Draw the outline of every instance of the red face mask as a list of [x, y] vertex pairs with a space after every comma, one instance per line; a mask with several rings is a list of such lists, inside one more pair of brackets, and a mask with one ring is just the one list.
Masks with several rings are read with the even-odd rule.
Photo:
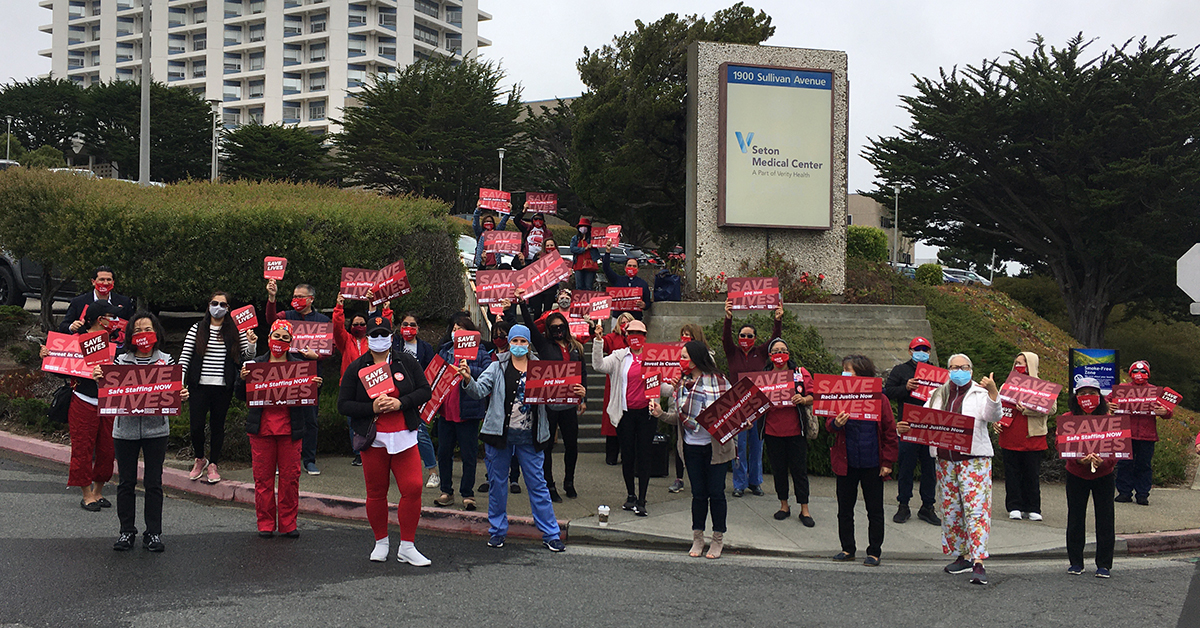
[[1089, 414], [1099, 407], [1101, 398], [1099, 394], [1089, 394], [1087, 395], [1078, 395], [1077, 400], [1081, 408], [1084, 412]]
[[1016, 372], [1023, 375], [1028, 373], [1028, 369], [1026, 365], [1015, 365], [1012, 369]]
[[495, 227], [494, 224], [488, 223], [484, 223], [483, 228], [485, 231], [489, 231], [494, 230]]
[[148, 332], [140, 332], [133, 335], [131, 339], [133, 344], [140, 351], [144, 353], [150, 352], [157, 342], [156, 332], [150, 331]]
[[690, 373], [692, 369], [692, 365], [690, 359], [685, 358], [681, 358], [679, 362], [683, 376]]
[[496, 337], [493, 341], [498, 351], [503, 351], [508, 346], [508, 342], [507, 338], [503, 337]]
[[681, 335], [680, 340], [681, 343], [685, 343], [690, 341], [693, 339], [690, 337]]
[[635, 277], [638, 273], [638, 268], [634, 267], [625, 267], [625, 272], [628, 277]]
[[628, 338], [628, 342], [631, 349], [636, 352], [641, 350], [645, 344], [645, 340], [643, 336], [636, 334], [631, 334]]
[[738, 338], [738, 344], [742, 349], [747, 351], [753, 348], [755, 342], [754, 338]]
[[269, 339], [269, 349], [273, 357], [280, 357], [287, 353], [290, 347], [290, 341], [288, 342], [271, 338], [273, 339]]
[[299, 311], [303, 310], [308, 304], [308, 299], [303, 297], [297, 297], [292, 300], [291, 304], [294, 310]]
[[114, 287], [114, 283], [108, 282], [104, 283], [94, 282], [94, 287], [96, 292], [101, 296], [106, 296], [112, 291]]
[[356, 338], [361, 338], [365, 337], [366, 333], [366, 324], [357, 324], [355, 325], [351, 325], [350, 330], [351, 334]]
[[418, 333], [418, 329], [413, 327], [401, 327], [401, 333], [402, 337], [406, 342], [410, 342], [416, 338]]
[[540, 220], [535, 220], [533, 221], [532, 222], [533, 226], [540, 229], [544, 227], [544, 221]]
[[110, 331], [119, 326], [119, 319], [115, 319], [107, 317], [100, 318], [101, 327], [106, 330], [110, 330]]
[[770, 359], [776, 366], [781, 368], [785, 366], [790, 358], [790, 354], [786, 352], [782, 353], [776, 353], [770, 354]]
[[1135, 372], [1131, 374], [1131, 378], [1133, 382], [1138, 385], [1144, 385], [1148, 383], [1149, 375], [1148, 373], [1140, 372]]

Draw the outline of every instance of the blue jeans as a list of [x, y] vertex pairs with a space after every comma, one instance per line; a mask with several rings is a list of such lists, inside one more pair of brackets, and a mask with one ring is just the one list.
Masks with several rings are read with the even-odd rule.
[[919, 487], [919, 493], [923, 507], [932, 507], [934, 503], [934, 493], [936, 482], [936, 474], [934, 458], [930, 455], [928, 446], [915, 443], [900, 442], [897, 476], [898, 493], [897, 498], [898, 503], [908, 505], [913, 493], [913, 478], [915, 469], [919, 462], [922, 475]]
[[460, 422], [451, 422], [443, 418], [438, 420], [439, 441], [438, 461], [442, 492], [453, 496], [453, 457], [455, 444], [460, 448], [463, 470], [460, 485], [460, 493], [464, 498], [473, 497], [476, 474], [476, 464], [478, 444], [477, 437], [480, 420], [468, 420]]
[[1116, 490], [1119, 495], [1131, 495], [1136, 494], [1137, 497], [1148, 497], [1152, 482], [1152, 468], [1151, 464], [1155, 448], [1155, 441], [1137, 440], [1132, 440], [1132, 460], [1121, 460], [1117, 462], [1115, 482]]
[[424, 469], [428, 470], [437, 467], [438, 462], [427, 426], [424, 422], [421, 422], [418, 428], [418, 449]]
[[737, 457], [734, 461], [733, 468], [733, 484], [734, 490], [746, 490], [747, 486], [760, 486], [763, 481], [763, 470], [762, 463], [763, 443], [756, 427], [752, 427], [739, 433], [737, 439]]
[[318, 428], [318, 408], [314, 406], [304, 407], [305, 430], [302, 440], [302, 467], [310, 463], [315, 464], [317, 448]]
[[544, 454], [537, 451], [533, 445], [511, 445], [501, 449], [485, 444], [485, 460], [490, 486], [498, 489], [489, 491], [488, 506], [489, 534], [493, 536], [507, 536], [508, 526], [507, 503], [509, 492], [504, 490], [514, 456], [524, 473], [534, 522], [546, 541], [560, 539], [560, 532], [542, 470]]
[[575, 270], [575, 285], [577, 290], [593, 290], [594, 283], [596, 275], [596, 271]]
[[692, 530], [705, 531], [707, 515], [711, 511], [714, 532], [726, 532], [727, 502], [724, 490], [726, 473], [729, 463], [712, 464], [712, 445], [691, 445], [684, 443], [684, 454], [687, 469], [692, 488]]

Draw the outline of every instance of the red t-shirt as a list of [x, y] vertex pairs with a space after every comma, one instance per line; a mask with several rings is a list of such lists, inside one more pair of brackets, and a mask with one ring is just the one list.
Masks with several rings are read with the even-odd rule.
[[798, 436], [803, 434], [799, 411], [794, 407], [777, 407], [768, 411], [764, 418], [765, 422], [765, 434], [774, 437], [787, 437]]
[[1028, 418], [1013, 406], [1005, 402], [1002, 406], [1006, 415], [1011, 410], [1012, 422], [1007, 428], [1002, 430], [999, 436], [1000, 448], [1015, 451], [1045, 451], [1048, 447], [1046, 435], [1028, 437]]
[[649, 405], [649, 401], [646, 397], [641, 356], [631, 354], [632, 361], [627, 374], [626, 405], [628, 409], [646, 409]]
[[289, 407], [272, 406], [263, 408], [258, 436], [291, 436], [291, 424]]

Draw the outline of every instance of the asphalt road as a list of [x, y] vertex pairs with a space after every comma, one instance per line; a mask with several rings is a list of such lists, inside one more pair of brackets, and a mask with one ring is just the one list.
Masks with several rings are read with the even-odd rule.
[[[418, 535], [418, 547], [434, 562], [430, 568], [415, 568], [392, 560], [381, 565], [366, 560], [373, 540], [363, 524], [301, 518], [301, 539], [259, 539], [250, 509], [170, 496], [164, 510], [164, 554], [112, 551], [118, 527], [113, 509], [91, 514], [78, 508], [79, 491], [65, 488], [65, 470], [3, 456], [0, 465], [0, 626], [490, 626], [765, 626], [769, 625], [1000, 626], [1191, 626], [1200, 623], [1200, 581], [1193, 558], [1118, 558], [1112, 580], [1066, 576], [1063, 561], [990, 561], [988, 587], [971, 586], [965, 577], [942, 574], [940, 562], [888, 562], [876, 569], [817, 561], [732, 556], [713, 562], [676, 553], [570, 545], [566, 554], [551, 554], [538, 544], [512, 541], [501, 550], [487, 548], [483, 539]], [[1179, 621], [1188, 596], [1188, 621]]]

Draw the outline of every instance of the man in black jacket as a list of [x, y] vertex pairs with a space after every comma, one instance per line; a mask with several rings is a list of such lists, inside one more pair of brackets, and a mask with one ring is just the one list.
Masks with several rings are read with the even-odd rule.
[[[916, 466], [920, 463], [922, 476], [919, 489], [922, 505], [918, 511], [918, 518], [932, 525], [942, 525], [934, 510], [934, 492], [936, 481], [935, 463], [928, 446], [900, 441], [899, 446], [899, 460], [897, 466], [898, 510], [892, 520], [896, 523], [904, 523], [910, 518], [911, 512], [908, 503], [912, 496], [913, 476]], [[899, 402], [901, 413], [905, 404], [923, 406], [925, 402], [912, 396], [912, 392], [917, 388], [915, 375], [918, 363], [930, 361], [931, 342], [923, 337], [914, 337], [909, 346], [910, 360], [896, 365], [889, 373], [884, 385], [884, 393], [889, 399]]]
[[[624, 275], [615, 274], [610, 267], [611, 257], [611, 245], [608, 245], [604, 253], [602, 266], [610, 287], [633, 287], [641, 289], [641, 310], [634, 310], [629, 312], [638, 320], [642, 320], [644, 311], [648, 310], [652, 302], [650, 286], [646, 281], [638, 276], [639, 268], [638, 260], [631, 258], [627, 259], [623, 269]], [[622, 314], [623, 310], [618, 310], [614, 307], [612, 313], [614, 319]]]
[[67, 311], [59, 326], [59, 333], [74, 333], [83, 326], [83, 319], [87, 306], [98, 301], [104, 301], [109, 303], [116, 309], [118, 317], [128, 321], [134, 311], [133, 304], [130, 298], [114, 292], [115, 281], [112, 269], [106, 266], [99, 266], [93, 272], [92, 282], [93, 290], [79, 295], [71, 300]]

